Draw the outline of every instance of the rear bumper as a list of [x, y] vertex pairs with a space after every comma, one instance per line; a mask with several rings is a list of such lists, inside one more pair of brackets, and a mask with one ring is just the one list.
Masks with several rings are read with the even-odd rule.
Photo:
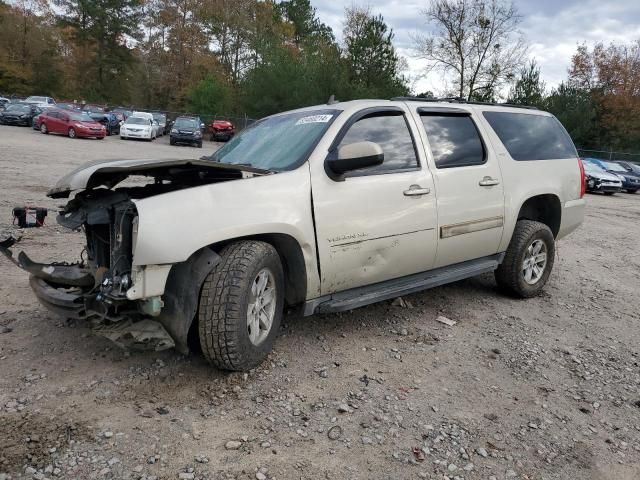
[[561, 223], [557, 238], [560, 239], [568, 235], [578, 228], [583, 222], [586, 203], [585, 199], [578, 199], [565, 202], [562, 212]]

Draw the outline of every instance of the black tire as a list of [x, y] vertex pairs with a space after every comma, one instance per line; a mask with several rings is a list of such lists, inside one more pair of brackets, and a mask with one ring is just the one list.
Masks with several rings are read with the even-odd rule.
[[635, 189], [630, 189], [632, 190], [627, 190], [627, 193], [632, 194], [638, 193], [636, 192], [639, 190]]
[[613, 194], [616, 192], [604, 192], [603, 191], [604, 195], [609, 196], [615, 195]]
[[198, 148], [202, 148], [203, 146], [202, 142], [198, 143], [197, 146]]
[[175, 145], [175, 140], [171, 138], [170, 139], [170, 145]]
[[[256, 367], [264, 360], [271, 351], [281, 322], [284, 298], [284, 276], [280, 259], [276, 250], [269, 244], [258, 241], [239, 241], [226, 246], [220, 251], [221, 261], [209, 274], [205, 280], [200, 295], [198, 317], [198, 326], [200, 342], [204, 356], [213, 365], [223, 370], [246, 371]], [[265, 338], [256, 346], [250, 339], [247, 319], [251, 288], [254, 281], [265, 268], [272, 273], [276, 289], [274, 318]]]
[[[549, 227], [542, 223], [529, 220], [521, 220], [517, 223], [503, 262], [495, 272], [495, 277], [499, 287], [509, 294], [521, 298], [529, 298], [540, 294], [548, 280], [553, 267], [555, 256], [555, 239]], [[546, 248], [547, 259], [541, 276], [536, 283], [530, 284], [525, 280], [524, 267], [525, 255], [529, 247], [537, 240], [542, 240]]]

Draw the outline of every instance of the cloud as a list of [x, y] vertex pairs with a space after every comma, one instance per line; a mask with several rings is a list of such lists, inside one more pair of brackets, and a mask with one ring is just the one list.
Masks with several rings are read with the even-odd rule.
[[[607, 43], [612, 42], [624, 43], [640, 39], [640, 2], [624, 0], [516, 0], [515, 4], [523, 18], [521, 30], [530, 43], [529, 56], [536, 59], [541, 68], [542, 77], [549, 87], [553, 87], [566, 79], [572, 56], [578, 45], [584, 43], [591, 46], [599, 42]], [[435, 71], [424, 77], [425, 62], [413, 57], [411, 36], [412, 32], [427, 32], [429, 28], [419, 12], [428, 6], [429, 1], [369, 0], [355, 5], [369, 5], [374, 14], [382, 14], [385, 20], [395, 33], [394, 43], [400, 55], [406, 57], [409, 65], [409, 76], [414, 79], [421, 78], [413, 83], [416, 94], [426, 90], [443, 91], [448, 80]], [[312, 0], [321, 20], [333, 28], [337, 38], [341, 38], [344, 9], [354, 4], [352, 0], [334, 0], [330, 2]]]

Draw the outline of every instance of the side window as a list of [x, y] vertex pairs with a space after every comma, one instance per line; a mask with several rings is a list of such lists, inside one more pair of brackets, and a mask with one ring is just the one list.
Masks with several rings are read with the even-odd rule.
[[416, 152], [411, 134], [404, 116], [401, 112], [380, 112], [361, 118], [351, 126], [341, 141], [339, 147], [357, 142], [368, 141], [376, 143], [382, 148], [384, 155], [384, 162], [380, 165], [352, 172], [349, 176], [365, 175], [415, 169], [419, 168]]
[[421, 117], [435, 162], [437, 168], [452, 168], [485, 164], [486, 158], [484, 146], [474, 122], [469, 115], [435, 114], [422, 114]]
[[58, 112], [48, 112], [47, 111], [46, 116], [53, 118], [59, 118], [59, 116]]
[[519, 161], [544, 160], [576, 158], [577, 153], [571, 139], [562, 125], [555, 117], [537, 114], [484, 111], [483, 115], [500, 139], [513, 159]]

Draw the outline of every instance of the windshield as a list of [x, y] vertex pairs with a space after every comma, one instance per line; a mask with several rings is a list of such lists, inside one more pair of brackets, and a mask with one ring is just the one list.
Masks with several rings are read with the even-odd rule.
[[200, 127], [200, 123], [197, 119], [191, 118], [178, 118], [175, 122], [174, 126], [177, 128], [198, 128]]
[[70, 113], [68, 114], [70, 119], [74, 121], [92, 122], [94, 121], [90, 115], [88, 113], [84, 112], [73, 112], [75, 113]]
[[217, 162], [233, 164], [243, 164], [266, 170], [277, 171], [291, 170], [302, 164], [335, 118], [340, 112], [336, 110], [314, 110], [273, 116], [260, 121], [251, 127], [245, 130], [212, 155], [210, 159]]
[[129, 117], [125, 122], [125, 124], [145, 125], [149, 125], [149, 120], [145, 118], [139, 117]]
[[46, 102], [47, 100], [47, 98], [46, 97], [34, 96], [30, 96], [25, 100], [28, 102]]
[[622, 166], [615, 163], [614, 163], [609, 162], [605, 163], [606, 168], [612, 171], [626, 173], [626, 170]]
[[154, 120], [156, 120], [160, 122], [166, 122], [166, 116], [163, 114], [155, 114], [154, 112], [153, 116]]
[[25, 105], [12, 104], [7, 106], [6, 111], [10, 111], [26, 113], [31, 111], [31, 107], [27, 105]]

